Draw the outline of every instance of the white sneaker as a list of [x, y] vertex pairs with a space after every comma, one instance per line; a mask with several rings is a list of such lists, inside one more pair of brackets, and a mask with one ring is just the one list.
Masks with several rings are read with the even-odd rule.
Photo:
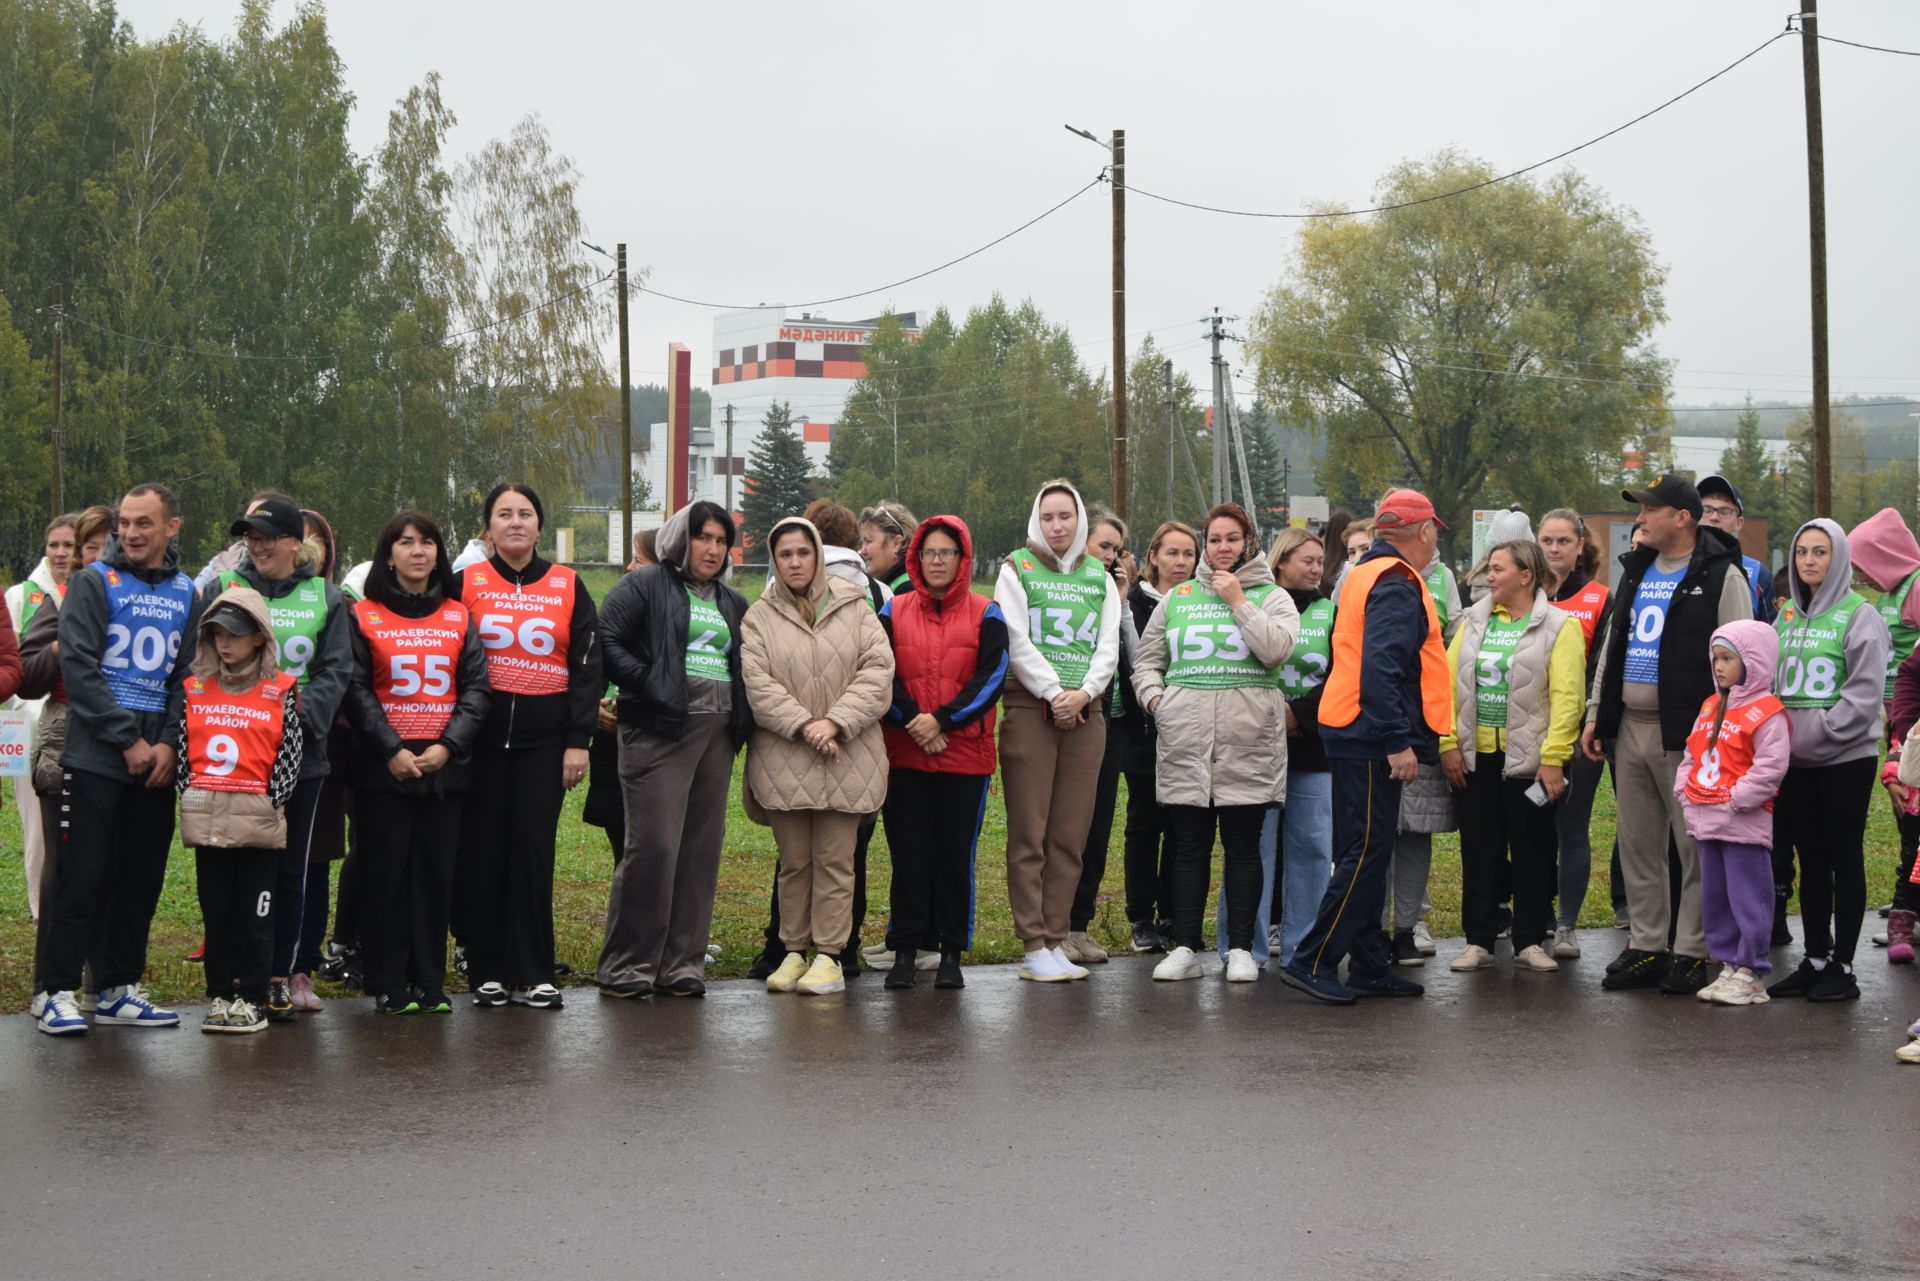
[[28, 1013], [30, 1017], [37, 1020], [44, 1012], [50, 995], [42, 991], [36, 991], [31, 999]]
[[1493, 967], [1496, 963], [1494, 955], [1486, 949], [1477, 945], [1469, 944], [1450, 964], [1450, 969], [1455, 972], [1466, 972]]
[[80, 992], [76, 999], [76, 1006], [81, 1013], [91, 1015], [97, 1011], [100, 1001], [99, 992]]
[[1078, 980], [1087, 978], [1091, 974], [1089, 970], [1069, 959], [1061, 947], [1057, 946], [1050, 950], [1055, 961], [1069, 979]]
[[1421, 955], [1429, 957], [1435, 956], [1437, 952], [1437, 947], [1430, 934], [1427, 923], [1423, 920], [1417, 920], [1412, 930], [1415, 948]]
[[201, 1029], [203, 1033], [225, 1033], [228, 1029], [228, 1023], [230, 1002], [228, 998], [216, 997], [211, 1000], [208, 1014], [203, 1018]]
[[1047, 983], [1070, 981], [1074, 977], [1066, 971], [1051, 949], [1040, 947], [1026, 952], [1022, 964], [1017, 972], [1018, 979]]
[[1060, 948], [1068, 962], [1088, 965], [1104, 963], [1109, 960], [1109, 954], [1097, 941], [1093, 940], [1088, 931], [1070, 931]]
[[1696, 999], [1704, 1002], [1713, 1003], [1716, 997], [1735, 978], [1736, 970], [1732, 965], [1723, 963], [1720, 971], [1714, 979], [1695, 993]]
[[1515, 967], [1517, 971], [1527, 971], [1539, 973], [1554, 972], [1560, 969], [1559, 964], [1538, 944], [1525, 948], [1515, 956]]
[[787, 993], [795, 990], [799, 980], [808, 971], [808, 961], [803, 953], [790, 951], [775, 972], [766, 979], [766, 988], [772, 992]]
[[1560, 926], [1556, 928], [1552, 945], [1552, 956], [1561, 959], [1578, 959], [1582, 953], [1577, 938], [1576, 928], [1572, 926]]
[[511, 1004], [541, 1009], [563, 1009], [563, 996], [560, 990], [549, 982], [528, 988], [514, 988], [509, 991], [509, 1000]]
[[266, 1031], [268, 1020], [258, 1007], [241, 997], [235, 997], [227, 1004], [226, 1017], [224, 1024], [209, 1026], [203, 1025], [204, 1031], [234, 1034], [250, 1034]]
[[1254, 960], [1251, 951], [1246, 949], [1230, 949], [1226, 957], [1225, 981], [1232, 983], [1249, 983], [1257, 981], [1259, 977], [1259, 969]]
[[[894, 961], [894, 954], [892, 950], [882, 945], [874, 948], [863, 949], [861, 957], [862, 965], [869, 970], [883, 971], [891, 969]], [[940, 963], [938, 949], [921, 949], [916, 953], [915, 972], [935, 971]]]
[[1185, 946], [1178, 946], [1169, 951], [1153, 970], [1152, 976], [1155, 981], [1176, 981], [1202, 978], [1204, 972], [1201, 962], [1193, 949]]
[[111, 1024], [119, 1026], [160, 1027], [174, 1027], [180, 1024], [178, 1013], [154, 1006], [144, 995], [138, 982], [104, 990], [99, 996], [99, 1003], [94, 1015], [96, 1025]]
[[49, 994], [37, 1024], [37, 1030], [52, 1035], [85, 1035], [88, 1031], [88, 1024], [77, 1006], [72, 991]]

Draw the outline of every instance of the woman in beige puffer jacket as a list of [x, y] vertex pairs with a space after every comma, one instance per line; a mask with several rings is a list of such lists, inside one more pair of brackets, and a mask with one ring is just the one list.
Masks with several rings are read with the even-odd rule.
[[[879, 721], [891, 702], [894, 668], [893, 651], [864, 591], [824, 573], [822, 540], [811, 522], [792, 516], [775, 524], [768, 537], [775, 580], [743, 618], [742, 670], [754, 720], [746, 767], [746, 805], [749, 818], [772, 826], [780, 857], [778, 884], [782, 941], [789, 955], [767, 982], [770, 990], [821, 994], [845, 990], [844, 976], [836, 957], [850, 939], [855, 840], [861, 819], [879, 809], [886, 796], [888, 764]], [[810, 943], [817, 951], [810, 969], [804, 954]]]

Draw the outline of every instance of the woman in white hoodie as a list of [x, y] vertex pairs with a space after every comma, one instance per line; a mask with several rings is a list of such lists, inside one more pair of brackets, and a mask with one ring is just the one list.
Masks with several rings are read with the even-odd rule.
[[[23, 637], [32, 618], [45, 606], [57, 607], [77, 556], [74, 514], [58, 515], [46, 528], [43, 557], [27, 579], [7, 589], [3, 598], [16, 636]], [[28, 774], [13, 779], [13, 790], [21, 819], [26, 883], [31, 918], [38, 920], [40, 908], [39, 888], [46, 854], [45, 832], [40, 806]], [[25, 710], [29, 719], [29, 742], [35, 734], [44, 698], [10, 701], [7, 705]]]
[[1027, 543], [1004, 560], [993, 595], [1007, 621], [1012, 679], [1006, 684], [1001, 750], [1007, 822], [1008, 891], [1016, 930], [1026, 952], [1018, 977], [1041, 983], [1085, 978], [1088, 970], [1068, 960], [1060, 949], [1068, 933], [1106, 740], [1101, 698], [1118, 670], [1122, 600], [1104, 564], [1086, 552], [1089, 531], [1085, 505], [1073, 484], [1054, 479], [1040, 487], [1030, 517]]

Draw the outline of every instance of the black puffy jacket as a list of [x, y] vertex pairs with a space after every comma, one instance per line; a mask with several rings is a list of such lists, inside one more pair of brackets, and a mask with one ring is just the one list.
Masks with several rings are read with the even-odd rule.
[[[665, 563], [645, 566], [624, 576], [608, 593], [601, 607], [599, 625], [604, 675], [619, 689], [618, 714], [620, 724], [636, 726], [655, 736], [677, 741], [686, 729], [689, 700], [685, 661], [690, 616], [685, 575], [677, 565]], [[752, 723], [740, 664], [740, 640], [747, 603], [741, 594], [724, 583], [716, 583], [716, 605], [732, 631], [733, 643], [727, 655], [733, 695], [728, 729], [735, 748], [744, 744]]]

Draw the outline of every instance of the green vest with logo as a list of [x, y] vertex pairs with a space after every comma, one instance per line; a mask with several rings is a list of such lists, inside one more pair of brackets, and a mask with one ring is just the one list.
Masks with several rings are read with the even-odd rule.
[[32, 580], [28, 580], [24, 586], [22, 594], [22, 614], [19, 632], [23, 636], [38, 611], [45, 604], [46, 590]]
[[1490, 618], [1475, 658], [1475, 708], [1477, 725], [1504, 729], [1508, 723], [1509, 676], [1512, 659], [1528, 623], [1528, 616], [1517, 620], [1505, 619], [1496, 614]]
[[1098, 644], [1102, 611], [1110, 579], [1104, 566], [1096, 557], [1086, 556], [1072, 572], [1060, 573], [1044, 566], [1029, 549], [1014, 552], [1011, 559], [1028, 603], [1027, 635], [1048, 662], [1064, 690], [1082, 689]]
[[1434, 601], [1441, 630], [1445, 632], [1450, 623], [1451, 596], [1447, 587], [1447, 571], [1444, 561], [1437, 559], [1428, 568], [1423, 576], [1425, 582]]
[[1895, 677], [1898, 667], [1920, 642], [1920, 629], [1904, 623], [1902, 617], [1907, 599], [1920, 575], [1920, 570], [1916, 570], [1905, 581], [1896, 592], [1885, 595], [1880, 599], [1877, 607], [1889, 631], [1892, 643], [1884, 695], [1889, 702], [1894, 696]]
[[[1168, 652], [1167, 685], [1193, 689], [1282, 688], [1281, 670], [1267, 667], [1251, 651], [1229, 605], [1206, 584], [1195, 579], [1177, 586], [1165, 599], [1165, 621]], [[1247, 589], [1245, 597], [1257, 607], [1279, 587], [1269, 584]]]
[[731, 678], [728, 663], [728, 656], [732, 643], [730, 626], [715, 602], [709, 602], [688, 589], [687, 593], [690, 606], [688, 640], [685, 655], [685, 668], [687, 677], [727, 683]]
[[1280, 685], [1289, 701], [1303, 697], [1325, 682], [1331, 661], [1331, 632], [1335, 611], [1335, 602], [1331, 599], [1318, 601], [1302, 613], [1298, 635], [1286, 664], [1280, 670]]
[[1848, 673], [1844, 641], [1854, 611], [1868, 604], [1858, 593], [1849, 591], [1833, 606], [1818, 616], [1804, 616], [1792, 605], [1783, 611], [1775, 626], [1780, 638], [1779, 662], [1775, 682], [1775, 691], [1782, 704], [1789, 709], [1830, 708], [1837, 704]]
[[[278, 650], [279, 670], [295, 677], [299, 687], [305, 687], [309, 679], [308, 668], [317, 651], [319, 639], [327, 620], [326, 582], [315, 576], [301, 580], [287, 597], [265, 600]], [[222, 571], [217, 581], [223, 591], [231, 587], [253, 588], [237, 570]]]

